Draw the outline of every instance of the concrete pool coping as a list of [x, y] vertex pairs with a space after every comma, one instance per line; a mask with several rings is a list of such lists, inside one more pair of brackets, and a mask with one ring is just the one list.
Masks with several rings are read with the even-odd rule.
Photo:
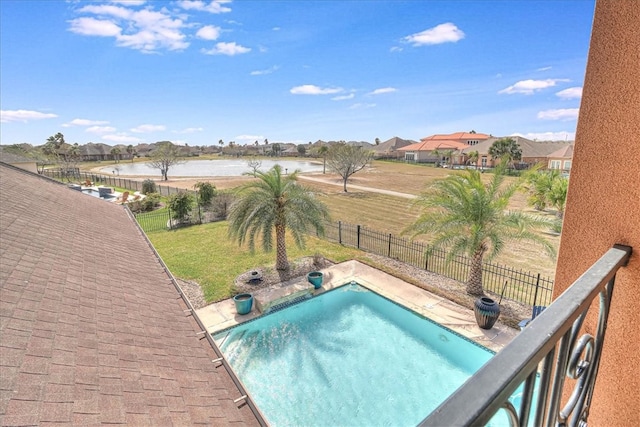
[[233, 298], [221, 301], [196, 310], [197, 315], [211, 334], [258, 317], [262, 314], [256, 306], [267, 305], [274, 301], [283, 301], [308, 293], [315, 296], [344, 285], [353, 281], [432, 320], [493, 351], [499, 351], [520, 332], [498, 322], [491, 330], [480, 329], [477, 325], [473, 311], [381, 271], [357, 261], [351, 260], [321, 270], [324, 276], [322, 288], [315, 290], [305, 277], [273, 287], [260, 289], [254, 292], [254, 305], [250, 313], [245, 315], [237, 315]]

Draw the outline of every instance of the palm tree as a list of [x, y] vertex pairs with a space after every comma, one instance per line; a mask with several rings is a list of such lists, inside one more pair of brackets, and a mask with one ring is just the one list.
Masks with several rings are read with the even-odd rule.
[[126, 147], [126, 151], [130, 156], [131, 161], [133, 164], [135, 149], [131, 144]]
[[429, 251], [442, 248], [450, 250], [447, 256], [448, 262], [458, 255], [467, 255], [472, 259], [466, 286], [467, 293], [476, 296], [483, 296], [482, 273], [484, 256], [491, 259], [500, 253], [509, 241], [530, 241], [540, 244], [551, 256], [555, 253], [550, 243], [532, 230], [550, 226], [550, 221], [542, 217], [506, 211], [509, 201], [520, 185], [520, 181], [504, 184], [504, 165], [501, 165], [489, 183], [485, 185], [482, 181], [480, 173], [476, 170], [466, 170], [436, 181], [424, 193], [419, 196], [415, 203], [424, 209], [420, 217], [404, 231], [416, 236], [426, 234], [433, 237]]
[[500, 159], [502, 163], [506, 163], [511, 168], [514, 161], [521, 160], [522, 156], [522, 151], [516, 140], [508, 137], [509, 138], [504, 138], [494, 141], [487, 153], [492, 156], [493, 159]]
[[327, 207], [316, 198], [311, 190], [298, 184], [297, 180], [299, 169], [283, 177], [281, 165], [276, 165], [266, 172], [256, 171], [255, 175], [258, 179], [240, 187], [237, 193], [239, 197], [230, 207], [229, 220], [229, 235], [241, 245], [247, 241], [251, 252], [255, 249], [256, 238], [260, 237], [265, 253], [273, 249], [273, 235], [275, 229], [276, 245], [276, 270], [289, 270], [286, 247], [286, 229], [291, 232], [295, 242], [299, 248], [304, 248], [304, 235], [309, 230], [313, 230], [319, 235], [324, 235], [324, 224], [329, 216]]
[[475, 168], [476, 169], [477, 169], [477, 165], [479, 158], [479, 152], [477, 151], [472, 151], [468, 153], [468, 156], [467, 163], [471, 163], [474, 164]]
[[323, 174], [327, 173], [326, 172], [326, 157], [329, 150], [329, 147], [325, 145], [318, 147], [318, 154], [322, 156], [323, 158]]

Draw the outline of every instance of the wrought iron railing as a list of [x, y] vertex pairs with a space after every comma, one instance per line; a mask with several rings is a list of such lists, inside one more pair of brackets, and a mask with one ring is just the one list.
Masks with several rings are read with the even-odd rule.
[[[467, 426], [486, 425], [502, 408], [507, 414], [511, 426], [586, 426], [606, 329], [615, 277], [619, 268], [627, 264], [631, 254], [631, 246], [615, 245], [606, 253], [518, 335], [514, 340], [488, 362], [422, 422], [420, 426]], [[598, 325], [594, 335], [585, 332], [581, 327], [595, 297], [599, 297]], [[566, 377], [575, 380], [574, 388], [564, 407], [560, 407]], [[510, 399], [521, 386], [520, 404], [516, 405]]]

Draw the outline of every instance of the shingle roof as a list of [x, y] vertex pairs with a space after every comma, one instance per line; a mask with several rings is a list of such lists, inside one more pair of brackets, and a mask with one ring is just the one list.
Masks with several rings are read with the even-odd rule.
[[479, 133], [459, 132], [449, 134], [438, 134], [432, 135], [428, 137], [422, 138], [421, 141], [430, 140], [470, 140], [468, 139], [477, 140], [481, 140], [489, 138], [491, 136], [485, 134]]
[[378, 145], [373, 146], [372, 149], [376, 152], [382, 153], [383, 152], [391, 152], [403, 147], [416, 143], [416, 141], [410, 140], [405, 140], [401, 138], [397, 137], [393, 137], [388, 140], [383, 142]]
[[568, 142], [534, 141], [518, 136], [510, 136], [508, 137], [492, 137], [473, 146], [469, 146], [463, 150], [463, 153], [468, 153], [476, 150], [481, 155], [487, 155], [490, 147], [496, 140], [504, 138], [511, 138], [515, 140], [521, 149], [523, 158], [529, 158], [546, 157], [551, 153], [559, 149], [572, 144]]
[[573, 155], [574, 145], [570, 144], [555, 151], [547, 155], [547, 157], [552, 158], [567, 158], [571, 159]]
[[136, 425], [259, 425], [248, 405], [238, 405], [233, 402], [241, 394], [226, 369], [211, 362], [217, 356], [207, 339], [198, 339], [200, 328], [188, 312], [171, 279], [124, 208], [81, 193], [0, 163], [0, 426], [61, 424], [72, 425], [121, 424]]

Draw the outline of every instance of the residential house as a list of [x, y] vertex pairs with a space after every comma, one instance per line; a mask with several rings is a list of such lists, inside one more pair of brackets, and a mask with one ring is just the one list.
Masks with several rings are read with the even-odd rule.
[[560, 170], [566, 173], [569, 173], [571, 169], [571, 165], [573, 156], [574, 145], [573, 143], [557, 150], [547, 156], [548, 161], [547, 168], [550, 169]]
[[405, 153], [399, 149], [416, 143], [416, 141], [411, 140], [407, 140], [397, 137], [393, 137], [377, 145], [372, 146], [372, 150], [376, 159], [397, 159], [404, 158]]
[[8, 164], [33, 173], [38, 173], [37, 164], [36, 160], [32, 159], [16, 154], [6, 151], [0, 147], [0, 162]]
[[417, 143], [400, 148], [399, 151], [404, 152], [406, 161], [415, 162], [428, 162], [433, 163], [438, 162], [449, 163], [455, 165], [464, 163], [464, 157], [461, 152], [469, 147], [474, 147], [491, 137], [485, 134], [466, 132], [458, 132], [450, 134], [438, 134], [423, 138]]
[[221, 355], [179, 287], [126, 209], [70, 189], [60, 184], [0, 162], [0, 307], [0, 426], [50, 425], [177, 425], [259, 425], [261, 417], [226, 363], [219, 361]]
[[505, 137], [491, 137], [476, 145], [463, 149], [462, 154], [465, 159], [465, 163], [468, 163], [469, 154], [474, 151], [478, 151], [478, 160], [476, 166], [479, 168], [490, 168], [494, 167], [499, 163], [499, 159], [494, 159], [489, 153], [490, 148], [496, 140], [504, 138], [511, 138], [516, 142], [522, 151], [522, 157], [520, 161], [516, 162], [514, 166], [519, 169], [524, 169], [539, 163], [546, 165], [548, 160], [548, 155], [558, 150], [571, 144], [571, 142], [547, 141], [535, 141], [519, 136], [509, 136]]

